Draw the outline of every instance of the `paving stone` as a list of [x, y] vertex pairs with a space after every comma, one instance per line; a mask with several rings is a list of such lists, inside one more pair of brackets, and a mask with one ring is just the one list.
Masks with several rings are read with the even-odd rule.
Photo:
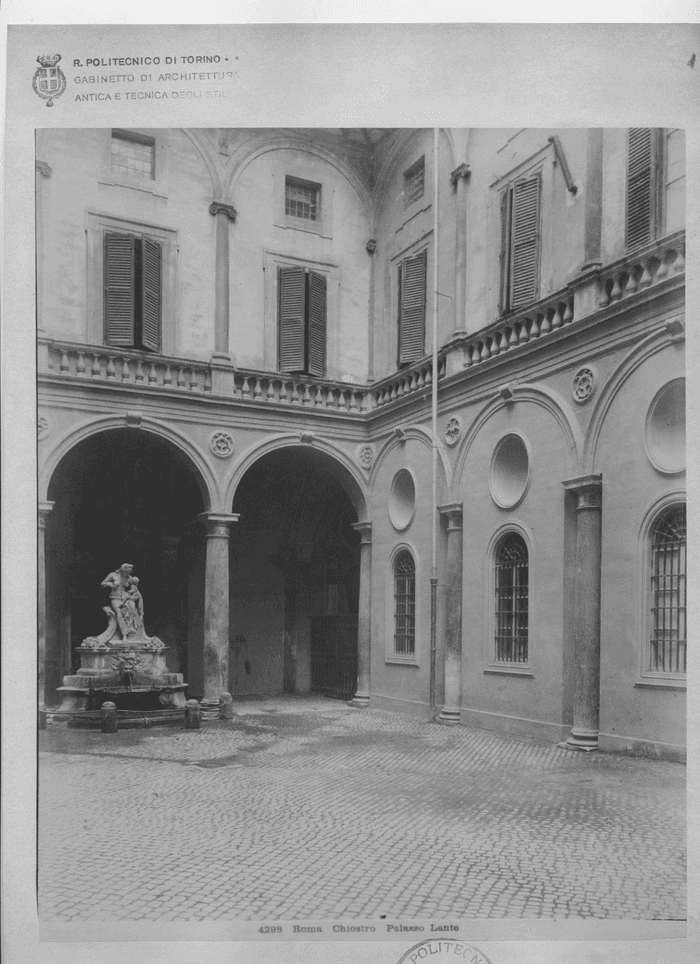
[[[234, 719], [204, 726], [201, 731], [122, 731], [106, 740], [88, 731], [50, 728], [40, 733], [40, 913], [42, 919], [255, 920], [334, 919], [502, 917], [685, 918], [685, 768], [678, 764], [606, 754], [574, 754], [546, 744], [466, 727], [447, 728], [376, 710], [357, 711], [325, 698], [282, 697], [236, 703]], [[86, 860], [86, 843], [98, 859]]]

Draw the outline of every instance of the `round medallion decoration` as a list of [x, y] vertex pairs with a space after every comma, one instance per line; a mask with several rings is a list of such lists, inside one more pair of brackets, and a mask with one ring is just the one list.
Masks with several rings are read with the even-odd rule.
[[408, 528], [414, 517], [416, 505], [416, 490], [414, 478], [412, 472], [405, 467], [397, 471], [393, 479], [389, 496], [389, 514], [392, 525], [398, 530], [404, 530]]
[[226, 432], [220, 431], [213, 434], [210, 443], [210, 447], [213, 454], [220, 458], [229, 458], [233, 453], [234, 448], [232, 436]]
[[452, 416], [447, 422], [444, 433], [446, 442], [449, 446], [454, 446], [457, 442], [461, 433], [461, 422], [457, 416]]
[[653, 400], [648, 412], [646, 421], [645, 442], [646, 452], [653, 466], [662, 473], [671, 474], [685, 471], [686, 429], [685, 404], [685, 379], [679, 378], [668, 383], [659, 390]]
[[37, 421], [37, 436], [39, 440], [45, 438], [49, 431], [49, 425], [47, 419], [43, 416], [39, 415]]
[[595, 390], [596, 376], [594, 369], [589, 366], [584, 366], [578, 370], [574, 376], [572, 383], [572, 394], [575, 401], [579, 404], [585, 403], [591, 396]]
[[521, 435], [513, 433], [504, 436], [497, 445], [492, 456], [489, 483], [491, 494], [494, 501], [500, 508], [509, 509], [518, 505], [525, 496], [530, 480], [530, 456], [527, 444]]
[[358, 452], [358, 459], [362, 467], [366, 470], [370, 469], [374, 460], [374, 451], [371, 445], [368, 444], [361, 446]]

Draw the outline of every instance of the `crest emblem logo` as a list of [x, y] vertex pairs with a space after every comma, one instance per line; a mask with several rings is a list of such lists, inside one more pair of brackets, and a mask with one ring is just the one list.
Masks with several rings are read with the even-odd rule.
[[39, 55], [36, 60], [40, 65], [33, 78], [33, 89], [38, 96], [45, 100], [47, 108], [53, 106], [53, 99], [59, 97], [65, 91], [67, 83], [65, 76], [57, 65], [61, 58], [60, 54], [52, 55]]

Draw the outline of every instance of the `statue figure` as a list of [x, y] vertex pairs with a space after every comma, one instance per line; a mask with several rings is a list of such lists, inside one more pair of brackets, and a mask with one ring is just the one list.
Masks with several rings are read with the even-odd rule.
[[140, 637], [145, 635], [143, 615], [143, 599], [138, 588], [139, 579], [132, 575], [133, 568], [132, 564], [123, 564], [120, 569], [110, 573], [101, 583], [102, 587], [110, 590], [110, 605], [115, 615], [118, 627], [122, 636], [126, 640], [130, 635]]

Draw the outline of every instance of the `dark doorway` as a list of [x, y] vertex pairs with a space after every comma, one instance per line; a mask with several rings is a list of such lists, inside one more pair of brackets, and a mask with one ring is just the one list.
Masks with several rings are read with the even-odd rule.
[[241, 514], [232, 539], [232, 566], [230, 684], [233, 695], [312, 691], [347, 700], [355, 694], [357, 669], [357, 620], [359, 589], [359, 536], [351, 526], [358, 519], [354, 506], [326, 456], [306, 448], [287, 448], [263, 457], [246, 473], [237, 490], [232, 510]]
[[175, 446], [151, 434], [132, 429], [105, 432], [76, 445], [62, 460], [53, 476], [47, 497], [56, 504], [47, 519], [46, 542], [47, 643], [46, 654], [46, 704], [58, 704], [56, 690], [63, 678], [80, 666], [74, 650], [88, 636], [100, 633], [106, 624], [102, 609], [107, 599], [100, 585], [105, 576], [126, 561], [133, 565], [143, 594], [145, 623], [148, 634], [159, 636], [168, 647], [167, 660], [170, 671], [187, 673], [188, 586], [191, 579], [188, 544], [200, 536], [190, 524], [206, 508], [194, 466]]

